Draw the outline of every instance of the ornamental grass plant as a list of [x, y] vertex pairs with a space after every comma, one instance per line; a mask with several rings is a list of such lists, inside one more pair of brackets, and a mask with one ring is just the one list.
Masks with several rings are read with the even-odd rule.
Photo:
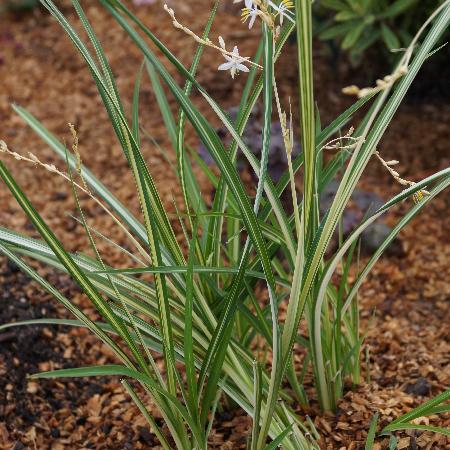
[[[317, 449], [319, 436], [311, 421], [301, 421], [296, 411], [311, 401], [302, 385], [304, 376], [309, 367], [314, 375], [315, 397], [323, 411], [334, 411], [348, 381], [356, 385], [361, 382], [360, 356], [364, 338], [359, 321], [358, 289], [395, 236], [437, 195], [450, 185], [450, 167], [419, 181], [404, 180], [395, 169], [398, 160], [386, 161], [376, 148], [421, 67], [436, 49], [450, 21], [450, 0], [443, 3], [429, 18], [400, 57], [392, 73], [368, 88], [348, 87], [345, 91], [358, 97], [354, 104], [324, 128], [314, 102], [311, 1], [244, 0], [241, 19], [248, 27], [261, 27], [260, 47], [254, 56], [242, 55], [237, 44], [208, 38], [220, 1], [216, 1], [202, 35], [195, 35], [171, 7], [164, 6], [180, 39], [194, 39], [198, 45], [190, 67], [185, 67], [127, 6], [119, 0], [98, 0], [123, 29], [129, 40], [124, 45], [136, 45], [142, 54], [143, 66], [137, 71], [131, 111], [126, 111], [104, 49], [78, 0], [71, 0], [86, 33], [82, 38], [52, 0], [40, 0], [80, 52], [92, 76], [133, 177], [142, 215], [136, 218], [81, 161], [76, 129], [70, 125], [73, 141], [69, 149], [24, 108], [13, 106], [19, 116], [61, 159], [62, 170], [29, 153], [9, 149], [6, 143], [0, 140], [0, 152], [26, 163], [34, 164], [66, 180], [71, 186], [79, 217], [95, 257], [68, 252], [15, 181], [4, 162], [0, 162], [0, 175], [42, 238], [33, 239], [6, 228], [0, 228], [0, 251], [58, 300], [75, 316], [74, 320], [47, 318], [25, 323], [61, 324], [87, 328], [114, 352], [118, 364], [69, 369], [33, 374], [33, 378], [120, 376], [126, 390], [165, 449], [206, 449], [218, 406], [224, 396], [232, 400], [254, 420], [247, 446], [252, 450], [273, 449]], [[140, 97], [143, 70], [149, 74], [177, 164], [176, 169], [183, 198], [177, 220], [185, 239], [180, 244], [141, 150]], [[335, 250], [329, 245], [340, 227], [350, 198], [370, 159], [379, 160], [399, 187], [399, 193], [374, 212], [369, 212], [349, 236], [341, 236]], [[196, 79], [198, 71], [215, 70], [201, 56], [206, 52], [219, 52], [225, 60], [217, 69], [246, 79], [236, 120], [232, 120]], [[358, 257], [359, 237], [376, 219], [404, 200], [410, 207], [350, 284], [349, 270]], [[30, 258], [69, 274], [92, 303], [102, 320], [94, 321], [39, 274], [29, 262]], [[276, 63], [290, 34], [297, 35], [298, 99], [286, 104], [277, 91]], [[127, 236], [129, 243], [127, 250], [90, 226], [79, 202], [80, 192], [93, 198]], [[273, 117], [281, 122], [288, 168], [275, 185], [267, 171]], [[241, 138], [256, 102], [261, 102], [263, 118], [261, 158], [257, 159]], [[190, 99], [191, 91], [196, 89], [233, 139], [226, 148], [212, 125]], [[209, 168], [184, 141], [188, 123], [220, 169], [217, 173]], [[236, 168], [237, 152], [244, 154], [258, 180], [251, 197]], [[121, 250], [128, 267], [109, 267], [97, 247], [99, 239]], [[192, 165], [196, 164], [204, 171], [215, 191], [211, 205], [204, 199]], [[320, 194], [335, 179], [339, 187], [326, 214], [320, 214]], [[145, 405], [150, 401], [162, 413], [168, 432], [158, 425]], [[446, 393], [420, 411], [434, 413], [445, 410]], [[408, 421], [419, 417], [412, 414], [382, 432], [415, 426]], [[294, 345], [303, 346], [306, 354], [300, 367], [294, 360]], [[367, 110], [361, 121], [353, 127], [352, 116], [365, 105]], [[285, 191], [290, 192], [292, 206], [286, 207], [279, 199]], [[177, 101], [177, 115], [170, 109], [166, 91]], [[301, 143], [302, 152], [293, 155], [294, 135]], [[309, 336], [301, 336], [298, 326], [304, 318]], [[369, 434], [367, 449], [375, 437], [376, 416]], [[173, 68], [185, 81], [181, 87], [171, 74]], [[295, 124], [290, 110], [298, 107], [299, 123]], [[333, 276], [337, 268], [342, 273], [338, 282]], [[302, 189], [296, 186], [301, 173]]]

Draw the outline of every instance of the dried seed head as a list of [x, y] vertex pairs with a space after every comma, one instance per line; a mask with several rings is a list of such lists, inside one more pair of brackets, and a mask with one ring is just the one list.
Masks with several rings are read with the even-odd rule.
[[399, 164], [399, 161], [397, 160], [389, 160], [391, 161], [387, 161], [386, 164], [389, 166], [393, 166]]
[[39, 159], [31, 152], [28, 152], [28, 154], [30, 158], [33, 162], [35, 162], [36, 165], [40, 163]]
[[[382, 164], [388, 171], [393, 178], [401, 185], [411, 187], [417, 183], [401, 178], [398, 172], [394, 170], [391, 166], [400, 163], [396, 160], [385, 161], [381, 156], [377, 150], [375, 150], [374, 153]], [[412, 197], [415, 204], [419, 203], [423, 199], [425, 195], [431, 195], [427, 190], [422, 189], [413, 194]]]
[[342, 88], [342, 92], [347, 95], [355, 95], [359, 98], [362, 98], [373, 93], [376, 93], [391, 87], [396, 81], [407, 73], [408, 69], [406, 65], [402, 65], [395, 70], [392, 74], [386, 76], [382, 79], [377, 79], [375, 87], [368, 87], [360, 89], [358, 86], [354, 85]]
[[342, 93], [346, 94], [347, 95], [358, 95], [360, 91], [359, 87], [355, 85], [352, 85], [345, 87], [342, 89]]
[[[364, 142], [364, 137], [360, 136], [361, 137], [352, 137], [354, 130], [353, 125], [344, 136], [333, 139], [324, 145], [320, 150], [335, 150], [344, 149], [348, 150], [356, 148], [360, 143]], [[344, 145], [344, 140], [346, 142]]]
[[0, 140], [0, 152], [6, 153], [8, 152], [8, 148], [5, 142], [6, 141]]

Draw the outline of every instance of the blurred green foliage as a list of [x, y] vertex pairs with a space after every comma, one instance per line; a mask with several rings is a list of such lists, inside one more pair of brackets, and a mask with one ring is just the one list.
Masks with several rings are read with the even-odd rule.
[[12, 11], [17, 12], [27, 11], [32, 9], [40, 4], [40, 0], [0, 0], [0, 13], [8, 11]]
[[406, 47], [427, 17], [444, 1], [442, 0], [321, 0], [316, 2], [315, 9], [320, 39], [328, 41], [337, 41], [342, 49], [348, 51], [352, 62], [357, 65], [361, 60], [366, 50], [374, 46], [383, 46], [392, 56], [391, 50]]

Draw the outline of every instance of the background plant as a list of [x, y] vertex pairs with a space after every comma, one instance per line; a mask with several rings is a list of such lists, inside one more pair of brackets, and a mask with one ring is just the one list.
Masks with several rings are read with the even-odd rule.
[[40, 0], [4, 0], [0, 6], [0, 13], [8, 11], [19, 12], [23, 12], [28, 11], [40, 5]]
[[[41, 161], [34, 155], [15, 152], [1, 141], [0, 150], [7, 156], [37, 165], [69, 181], [94, 258], [67, 252], [12, 177], [4, 163], [0, 163], [0, 175], [42, 237], [41, 241], [0, 227], [0, 250], [72, 312], [77, 320], [44, 319], [36, 322], [87, 327], [114, 351], [119, 364], [71, 369], [35, 374], [36, 378], [115, 375], [124, 377], [123, 386], [136, 403], [164, 448], [205, 449], [222, 392], [253, 417], [251, 449], [271, 449], [281, 443], [287, 449], [316, 449], [317, 432], [312, 424], [301, 422], [294, 411], [295, 405], [309, 402], [302, 385], [305, 369], [312, 368], [318, 400], [323, 410], [335, 409], [346, 379], [358, 384], [361, 344], [357, 291], [369, 272], [396, 234], [434, 197], [450, 184], [450, 168], [417, 183], [400, 178], [394, 167], [398, 161], [385, 161], [375, 149], [422, 64], [427, 60], [450, 20], [450, 1], [446, 1], [417, 34], [392, 73], [372, 87], [349, 89], [361, 98], [329, 125], [323, 128], [314, 102], [312, 52], [312, 12], [309, 0], [297, 0], [295, 9], [289, 2], [245, 1], [244, 19], [261, 27], [260, 51], [252, 60], [221, 38], [215, 43], [208, 38], [217, 8], [217, 1], [202, 36], [196, 35], [167, 7], [176, 31], [199, 43], [191, 65], [188, 70], [128, 8], [118, 0], [99, 0], [143, 54], [143, 68], [137, 71], [131, 112], [126, 112], [112, 71], [102, 47], [78, 0], [72, 0], [90, 43], [86, 43], [51, 0], [41, 0], [85, 59], [134, 178], [142, 212], [142, 223], [82, 164], [76, 130], [71, 126], [73, 141], [71, 152], [24, 108], [14, 107], [19, 115], [67, 164], [66, 171]], [[139, 100], [144, 66], [151, 80], [177, 162], [177, 170], [184, 201], [177, 216], [186, 240], [180, 245], [140, 148]], [[397, 182], [406, 188], [363, 221], [331, 254], [325, 252], [339, 227], [347, 204], [366, 166], [375, 154]], [[229, 70], [232, 76], [248, 76], [236, 120], [232, 121], [195, 77], [200, 65], [204, 47], [225, 57], [219, 70]], [[108, 267], [95, 242], [105, 236], [89, 226], [78, 199], [79, 190], [95, 199], [127, 236], [135, 251], [121, 250], [130, 263], [126, 268]], [[298, 31], [300, 133], [303, 153], [292, 155], [295, 129], [288, 105], [278, 96], [275, 63], [297, 22]], [[383, 213], [407, 198], [411, 207], [350, 285], [347, 276], [357, 253], [358, 236]], [[37, 273], [24, 257], [30, 257], [72, 275], [103, 319], [94, 322]], [[267, 173], [272, 116], [277, 115], [283, 130], [288, 169], [275, 185]], [[262, 151], [258, 161], [241, 137], [256, 102], [263, 97]], [[190, 100], [191, 89], [197, 89], [233, 138], [227, 150], [212, 126]], [[186, 123], [190, 123], [219, 168], [221, 174], [216, 176], [184, 142]], [[250, 197], [235, 167], [239, 147], [257, 176], [254, 198]], [[203, 199], [192, 166], [195, 160], [205, 172], [216, 192], [210, 208]], [[335, 177], [340, 186], [326, 215], [320, 215], [319, 195]], [[148, 396], [164, 417], [170, 435], [165, 435], [144, 405]], [[353, 114], [370, 101], [371, 107], [356, 129], [347, 124]], [[296, 342], [308, 350], [302, 368], [293, 364], [293, 347]], [[183, 77], [186, 84], [180, 88], [153, 49], [159, 49], [167, 63]], [[290, 185], [293, 214], [287, 213], [278, 199]], [[174, 116], [162, 85], [166, 85], [180, 109]], [[305, 318], [309, 333], [307, 340], [298, 334], [300, 319]], [[304, 173], [301, 194], [295, 187], [295, 177], [300, 170]], [[339, 266], [344, 273], [339, 284], [332, 283], [332, 275]], [[268, 294], [257, 298], [256, 290], [262, 283]], [[279, 310], [286, 310], [286, 320], [279, 320]], [[323, 158], [323, 152], [332, 152], [332, 158]], [[286, 379], [293, 389], [284, 389]]]
[[394, 1], [382, 0], [322, 0], [316, 4], [316, 10], [320, 38], [327, 41], [332, 40], [337, 41], [341, 48], [347, 51], [353, 63], [360, 62], [365, 52], [373, 46], [384, 48], [392, 61], [396, 58], [390, 51], [407, 47], [419, 27], [426, 19], [444, 1], [440, 0], [427, 1], [409, 0], [398, 0]]

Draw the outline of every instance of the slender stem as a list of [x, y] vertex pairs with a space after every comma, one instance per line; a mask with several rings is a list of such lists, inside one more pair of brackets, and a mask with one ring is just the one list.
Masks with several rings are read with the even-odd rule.
[[298, 205], [298, 201], [295, 182], [295, 178], [292, 163], [293, 139], [292, 114], [290, 112], [290, 124], [288, 129], [286, 119], [286, 114], [282, 112], [275, 76], [273, 83], [277, 109], [278, 113], [283, 135], [288, 165], [290, 183], [293, 209], [296, 228], [297, 240], [298, 242], [300, 239], [301, 228], [300, 219], [300, 215]]

